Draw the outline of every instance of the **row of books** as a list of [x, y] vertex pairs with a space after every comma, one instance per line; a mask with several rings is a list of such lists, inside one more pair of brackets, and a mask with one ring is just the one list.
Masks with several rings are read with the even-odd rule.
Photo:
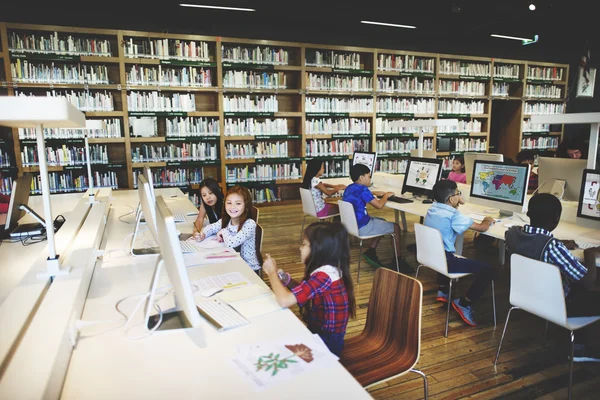
[[382, 172], [396, 174], [401, 174], [405, 173], [406, 168], [408, 164], [408, 159], [377, 159], [377, 171]]
[[430, 73], [433, 74], [435, 69], [435, 59], [431, 58], [423, 58], [412, 55], [392, 55], [380, 54], [378, 57], [378, 62], [377, 66], [378, 70], [385, 71], [412, 72]]
[[65, 36], [61, 36], [56, 32], [48, 36], [24, 33], [11, 32], [8, 37], [10, 51], [17, 52], [48, 53], [75, 55], [112, 56], [111, 44], [109, 40], [92, 38], [80, 38], [69, 35]]
[[[106, 129], [96, 129], [92, 130], [84, 129], [47, 128], [44, 128], [44, 135], [45, 139], [78, 139], [83, 138], [87, 135], [90, 138], [118, 138], [122, 137], [121, 120], [120, 118], [114, 118], [110, 119], [101, 119], [106, 125]], [[33, 128], [18, 128], [19, 140], [32, 140], [36, 139], [36, 130]]]
[[559, 143], [559, 137], [554, 136], [552, 137], [546, 137], [526, 138], [522, 139], [522, 143], [521, 148], [524, 149], [546, 149], [557, 148]]
[[509, 94], [510, 84], [506, 82], [494, 82], [493, 84], [492, 91], [492, 95], [495, 96], [509, 96]]
[[487, 151], [487, 139], [483, 138], [452, 138], [450, 144], [450, 151]]
[[549, 132], [550, 125], [548, 124], [532, 123], [530, 119], [524, 119], [523, 121], [522, 128], [523, 132]]
[[109, 187], [115, 189], [119, 188], [117, 174], [113, 171], [104, 171], [106, 172], [92, 171], [92, 175], [94, 187]]
[[12, 191], [12, 186], [13, 178], [11, 177], [6, 177], [0, 176], [0, 194], [5, 195], [10, 195]]
[[267, 96], [253, 96], [248, 95], [244, 96], [223, 96], [223, 108], [224, 112], [278, 112], [278, 101], [275, 95]]
[[473, 63], [455, 60], [440, 60], [440, 74], [451, 75], [469, 76], [476, 77], [491, 77], [491, 65], [488, 63]]
[[437, 133], [452, 133], [463, 132], [476, 133], [480, 133], [482, 124], [479, 120], [474, 119], [469, 121], [463, 120], [459, 120], [457, 126], [441, 126], [437, 127]]
[[157, 162], [164, 161], [193, 161], [216, 160], [218, 157], [218, 147], [216, 144], [204, 143], [184, 143], [176, 145], [151, 145], [145, 144], [132, 148], [132, 162], [139, 163], [151, 161]]
[[281, 118], [258, 120], [251, 118], [226, 118], [224, 122], [225, 136], [243, 136], [272, 135], [287, 135], [289, 131], [288, 124], [288, 120], [285, 118]]
[[255, 164], [243, 166], [227, 166], [226, 179], [227, 183], [280, 180], [300, 179], [302, 176], [300, 163], [289, 163], [285, 164], [280, 163], [276, 164]]
[[11, 63], [11, 73], [13, 82], [31, 83], [82, 84], [109, 84], [108, 67], [101, 65], [95, 65], [81, 64], [71, 65], [67, 64], [57, 65], [53, 62], [50, 65], [46, 64], [37, 64], [18, 58], [16, 61]]
[[373, 91], [373, 78], [371, 77], [358, 76], [321, 74], [309, 73], [307, 75], [307, 90], [321, 90], [338, 91], [361, 92]]
[[565, 112], [565, 103], [543, 103], [537, 102], [533, 103], [525, 102], [524, 114], [561, 114]]
[[127, 96], [128, 111], [170, 112], [171, 111], [196, 111], [196, 100], [194, 94], [173, 93], [171, 97], [161, 94], [157, 91], [149, 92], [141, 92], [131, 91]]
[[219, 136], [220, 127], [219, 120], [214, 118], [190, 117], [175, 117], [166, 119], [166, 137], [182, 137], [205, 136]]
[[305, 123], [305, 128], [306, 134], [312, 135], [319, 134], [371, 134], [371, 123], [369, 119], [345, 118], [341, 118], [337, 119], [333, 118], [317, 118], [315, 119], [307, 119]]
[[471, 101], [469, 102], [457, 100], [438, 100], [438, 113], [457, 114], [485, 114], [485, 102], [481, 101]]
[[[46, 154], [47, 164], [51, 166], [58, 166], [81, 165], [86, 164], [86, 153], [84, 147], [68, 146], [64, 145], [59, 147], [46, 147]], [[89, 149], [90, 153], [90, 163], [95, 164], [108, 164], [108, 151], [106, 145], [91, 145]], [[24, 146], [21, 152], [22, 166], [35, 166], [39, 165], [39, 156], [37, 147], [28, 146]]]
[[277, 188], [277, 194], [274, 189], [268, 188], [249, 188], [253, 203], [257, 204], [266, 203], [277, 202], [281, 201], [281, 188]]
[[439, 85], [439, 90], [440, 94], [454, 94], [458, 95], [481, 96], [485, 95], [486, 84], [484, 82], [466, 81], [454, 81], [440, 80]]
[[433, 114], [435, 111], [434, 105], [435, 103], [433, 99], [398, 98], [379, 98], [377, 101], [377, 113], [403, 113], [426, 114]]
[[197, 61], [209, 61], [210, 57], [208, 44], [205, 42], [187, 41], [175, 39], [150, 39], [134, 38], [129, 38], [124, 41], [124, 51], [125, 57], [142, 58], [175, 59]]
[[[159, 168], [155, 169], [151, 169], [153, 177], [153, 184], [156, 186], [180, 186], [188, 184], [196, 184], [201, 182], [204, 178], [204, 172], [203, 168]], [[137, 189], [139, 175], [143, 174], [143, 170], [139, 169], [133, 170], [133, 184]]]
[[502, 78], [519, 79], [520, 77], [520, 66], [515, 64], [494, 64], [494, 77]]
[[[410, 153], [410, 151], [418, 148], [418, 140], [414, 139], [405, 140], [397, 138], [391, 138], [393, 139], [377, 140], [375, 146], [377, 154], [395, 154]], [[423, 149], [428, 150], [433, 150], [433, 139], [429, 138], [425, 138], [423, 141]]]
[[393, 93], [420, 94], [435, 94], [435, 83], [433, 79], [421, 79], [417, 77], [411, 77], [396, 78], [388, 77], [379, 77], [377, 90], [378, 92]]
[[352, 112], [363, 113], [371, 113], [373, 109], [373, 100], [370, 98], [342, 98], [320, 97], [322, 98], [314, 97], [306, 97], [305, 104], [305, 111], [308, 113], [347, 113]]
[[222, 62], [243, 63], [253, 63], [275, 65], [288, 65], [289, 61], [289, 54], [287, 50], [281, 49], [277, 49], [266, 46], [266, 47], [257, 46], [253, 47], [231, 46], [222, 45]]
[[351, 155], [356, 151], [370, 151], [370, 139], [337, 139], [333, 140], [319, 139], [306, 140], [306, 155], [310, 157], [323, 156]]
[[10, 156], [10, 153], [4, 150], [0, 150], [0, 167], [10, 167], [12, 164], [12, 160]]
[[132, 65], [126, 75], [126, 83], [132, 85], [188, 87], [212, 87], [212, 73], [210, 69], [200, 68], [191, 66], [176, 68], [164, 68], [160, 65], [157, 67], [148, 67], [141, 65]]
[[527, 72], [527, 79], [551, 80], [562, 81], [563, 79], [563, 73], [564, 69], [556, 67], [528, 67]]
[[266, 89], [283, 89], [287, 88], [287, 78], [285, 73], [281, 72], [265, 72], [247, 71], [227, 70], [223, 72], [223, 88], [243, 88]]
[[[52, 172], [48, 174], [49, 180], [50, 193], [60, 193], [81, 192], [86, 190], [89, 188], [87, 174], [82, 174], [78, 172], [69, 171], [67, 172]], [[96, 188], [101, 187], [110, 187], [114, 189], [118, 189], [118, 181], [116, 173], [111, 171], [101, 173], [97, 172], [94, 176], [94, 185]], [[41, 180], [38, 174], [36, 178], [32, 180], [31, 194], [41, 194]]]
[[[112, 93], [106, 91], [102, 92], [80, 92], [70, 91], [50, 90], [52, 91], [46, 91], [46, 97], [64, 98], [81, 111], [114, 111], [114, 105]], [[27, 94], [19, 91], [15, 91], [15, 96], [32, 97], [36, 96], [32, 93]]]
[[336, 177], [348, 177], [350, 173], [350, 162], [349, 158], [344, 160], [326, 160], [323, 162], [324, 166], [324, 172], [323, 177], [331, 178]]
[[332, 51], [321, 51], [317, 50], [313, 52], [308, 52], [305, 62], [305, 66], [318, 67], [341, 68], [348, 69], [361, 69], [360, 54], [358, 53], [343, 53]]
[[[395, 119], [389, 119], [378, 117], [376, 120], [376, 134], [417, 134], [421, 132], [421, 129], [425, 133], [434, 133], [434, 127], [431, 126], [427, 127], [412, 127], [400, 126], [406, 120], [402, 119], [399, 120]], [[422, 120], [425, 121], [432, 121], [430, 120]]]
[[561, 98], [562, 93], [562, 89], [560, 87], [551, 85], [526, 85], [526, 96], [531, 97], [559, 98]]
[[286, 141], [282, 142], [276, 141], [278, 142], [263, 142], [239, 144], [229, 143], [226, 146], [226, 159], [268, 158], [288, 158], [288, 144]]

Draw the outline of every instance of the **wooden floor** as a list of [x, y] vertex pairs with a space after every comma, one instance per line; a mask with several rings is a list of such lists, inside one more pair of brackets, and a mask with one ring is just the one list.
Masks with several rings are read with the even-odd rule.
[[[543, 343], [545, 321], [517, 309], [512, 314], [498, 366], [494, 367], [493, 363], [509, 306], [508, 299], [509, 280], [507, 269], [502, 269], [496, 282], [498, 325], [494, 330], [492, 312], [491, 291], [486, 292], [483, 299], [475, 306], [478, 325], [475, 329], [464, 324], [452, 309], [448, 339], [444, 338], [445, 307], [435, 300], [437, 287], [433, 271], [422, 269], [419, 277], [423, 284], [424, 296], [422, 323], [422, 344], [420, 360], [416, 367], [428, 376], [430, 399], [454, 399], [465, 398], [488, 399], [563, 399], [567, 397], [568, 371], [568, 332], [551, 324], [549, 329], [547, 347]], [[259, 220], [264, 230], [263, 253], [269, 253], [276, 259], [278, 266], [291, 273], [297, 280], [303, 276], [303, 267], [299, 258], [300, 233], [303, 216], [301, 204], [262, 207]], [[356, 285], [356, 274], [358, 255], [358, 242], [352, 241], [351, 259], [357, 305], [357, 317], [348, 323], [347, 338], [356, 335], [363, 329], [375, 270], [365, 263], [361, 263], [361, 283]], [[422, 379], [414, 374], [408, 374], [372, 388], [369, 393], [376, 399], [423, 399]], [[573, 399], [600, 399], [600, 363], [575, 364]], [[466, 234], [464, 256], [483, 259], [497, 265], [497, 249], [491, 244], [474, 243], [472, 234]], [[418, 221], [417, 217], [407, 215], [410, 233], [403, 236], [402, 254], [412, 267], [416, 267], [415, 254], [405, 250], [407, 245], [415, 242], [413, 224]], [[377, 253], [384, 264], [391, 265], [393, 257], [391, 241], [383, 239]], [[393, 222], [393, 212], [387, 208], [373, 213]], [[457, 294], [462, 296], [471, 281], [467, 279], [458, 283]]]

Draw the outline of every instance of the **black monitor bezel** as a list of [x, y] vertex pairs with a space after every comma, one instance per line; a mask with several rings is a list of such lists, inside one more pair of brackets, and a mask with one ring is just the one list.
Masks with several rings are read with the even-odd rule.
[[401, 193], [409, 192], [415, 195], [423, 195], [429, 197], [433, 197], [433, 193], [432, 189], [427, 189], [415, 187], [407, 185], [408, 172], [410, 168], [412, 161], [434, 164], [438, 165], [438, 174], [435, 181], [434, 185], [441, 179], [442, 173], [443, 167], [442, 169], [443, 160], [438, 158], [409, 157], [408, 162], [405, 170], [404, 179]]

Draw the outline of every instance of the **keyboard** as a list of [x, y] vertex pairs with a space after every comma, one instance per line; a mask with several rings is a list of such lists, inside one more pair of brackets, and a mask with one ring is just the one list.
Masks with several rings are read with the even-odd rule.
[[186, 222], [187, 220], [185, 214], [177, 213], [178, 214], [173, 214], [174, 222], [178, 223], [182, 222]]
[[578, 247], [585, 250], [586, 249], [596, 247], [600, 246], [597, 244], [587, 243], [579, 241], [575, 241]]
[[414, 201], [409, 199], [397, 196], [390, 196], [387, 201], [391, 201], [397, 203], [413, 203]]
[[182, 253], [197, 253], [198, 251], [198, 249], [187, 241], [182, 241], [178, 242], [180, 243], [182, 251]]
[[197, 299], [197, 308], [200, 314], [220, 332], [223, 331], [250, 324], [250, 322], [227, 303], [217, 298], [213, 298]]

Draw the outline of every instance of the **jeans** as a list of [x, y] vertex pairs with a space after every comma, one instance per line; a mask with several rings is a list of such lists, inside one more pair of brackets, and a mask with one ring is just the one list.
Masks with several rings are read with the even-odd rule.
[[344, 343], [344, 339], [345, 333], [339, 333], [325, 332], [318, 328], [314, 328], [309, 326], [309, 330], [314, 333], [318, 334], [330, 351], [334, 354], [339, 357], [343, 351]]
[[[492, 282], [497, 272], [495, 268], [489, 264], [481, 261], [470, 259], [456, 257], [454, 253], [446, 252], [446, 256], [449, 273], [473, 273], [475, 276], [475, 280], [469, 289], [466, 295], [471, 301], [476, 301], [482, 296], [485, 290]], [[442, 286], [448, 286], [450, 280], [442, 274], [438, 274], [437, 279], [438, 284]]]

